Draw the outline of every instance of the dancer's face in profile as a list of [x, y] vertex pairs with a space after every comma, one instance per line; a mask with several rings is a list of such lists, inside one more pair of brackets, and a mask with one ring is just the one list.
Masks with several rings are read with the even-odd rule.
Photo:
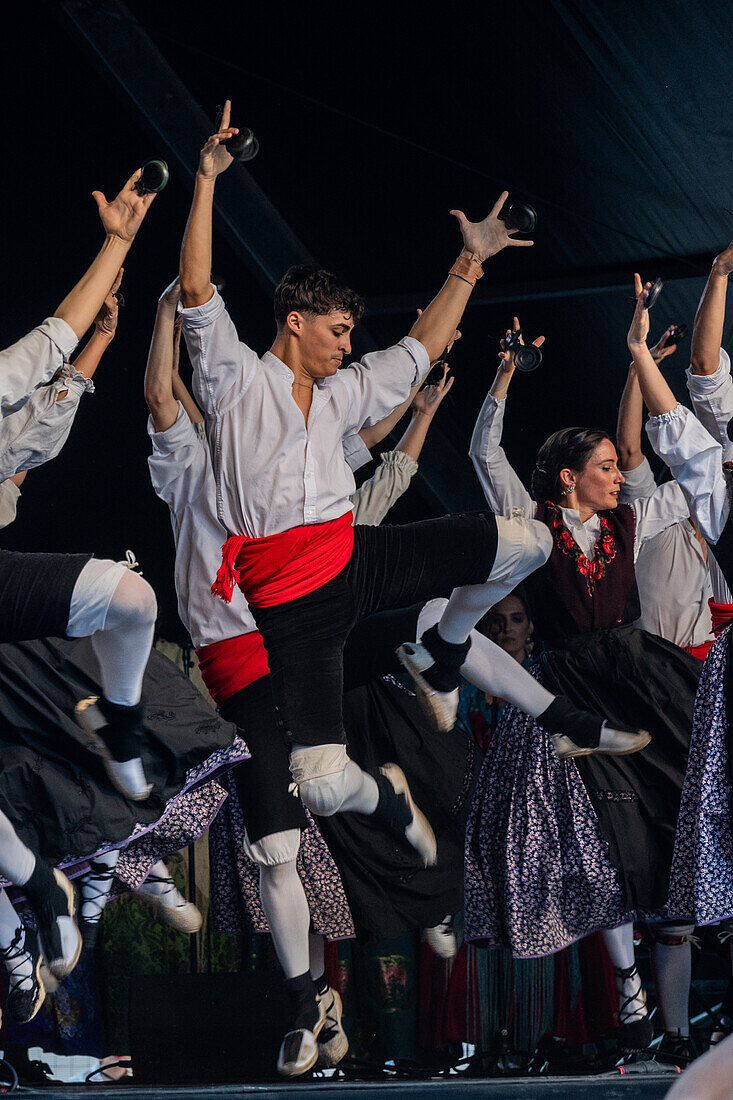
[[524, 660], [533, 630], [533, 625], [527, 614], [523, 603], [517, 596], [509, 595], [494, 606], [486, 616], [488, 637], [520, 663]]
[[334, 375], [342, 363], [345, 356], [351, 353], [350, 335], [354, 325], [351, 315], [340, 311], [333, 311], [324, 315], [312, 315], [300, 314], [302, 321], [298, 328], [298, 348], [301, 365], [312, 378], [321, 378]]
[[603, 440], [593, 451], [584, 469], [576, 472], [568, 470], [561, 473], [567, 476], [567, 483], [574, 484], [575, 489], [567, 502], [569, 506], [593, 512], [617, 508], [620, 489], [625, 480], [618, 467], [618, 459], [615, 447], [610, 440]]

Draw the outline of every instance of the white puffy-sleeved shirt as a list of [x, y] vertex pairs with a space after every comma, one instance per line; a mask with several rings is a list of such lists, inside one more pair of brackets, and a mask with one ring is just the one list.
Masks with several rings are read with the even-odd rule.
[[[712, 620], [708, 599], [712, 597], [719, 602], [730, 602], [730, 595], [711, 551], [701, 544], [691, 521], [688, 519], [672, 525], [643, 544], [636, 560], [636, 577], [641, 603], [641, 615], [635, 625], [681, 646], [698, 646], [712, 639]], [[652, 496], [657, 487], [649, 462], [645, 458], [640, 466], [630, 471], [623, 471], [626, 481], [621, 490], [620, 500], [625, 503]]]
[[717, 370], [712, 375], [698, 375], [693, 373], [691, 367], [687, 371], [687, 385], [695, 414], [705, 429], [722, 445], [724, 461], [733, 460], [733, 443], [729, 439], [727, 433], [728, 422], [733, 418], [733, 382], [731, 375], [730, 359], [726, 351], [721, 348]]
[[359, 430], [365, 423], [383, 418], [406, 399], [412, 386], [425, 378], [430, 366], [424, 345], [409, 337], [387, 350], [367, 354], [363, 360], [315, 383], [308, 424], [292, 396], [293, 372], [269, 351], [261, 358], [241, 341], [217, 291], [206, 304], [182, 310], [183, 331], [194, 370], [193, 383], [195, 395], [205, 415], [216, 484], [217, 517], [228, 533], [260, 538], [296, 527], [335, 520], [351, 509], [350, 498], [355, 489], [353, 474], [344, 461], [342, 438]]
[[78, 343], [78, 338], [72, 328], [60, 318], [50, 317], [14, 344], [0, 352], [0, 417], [4, 417], [20, 408], [37, 387], [49, 381], [68, 359]]
[[[226, 534], [216, 515], [214, 478], [208, 445], [199, 436], [180, 402], [177, 419], [167, 431], [156, 432], [150, 416], [147, 424], [153, 450], [148, 460], [152, 483], [156, 493], [169, 507], [176, 551], [175, 582], [180, 617], [196, 648], [255, 631], [257, 626], [241, 591], [235, 586], [230, 605], [211, 594], [211, 585], [221, 562], [221, 550]], [[355, 522], [377, 524], [405, 490], [418, 464], [406, 454], [396, 451], [382, 456], [381, 468], [354, 496]], [[351, 462], [358, 449], [348, 448]], [[3, 502], [0, 494], [0, 517]]]
[[[94, 391], [93, 383], [67, 362], [53, 381], [36, 389], [18, 410], [0, 420], [0, 483], [19, 471], [30, 470], [56, 457], [69, 435], [83, 393]], [[67, 391], [64, 397], [58, 398], [63, 391]]]
[[[520, 515], [530, 518], [535, 516], [536, 504], [524, 487], [508, 461], [500, 444], [502, 431], [505, 400], [498, 401], [488, 394], [476, 423], [469, 452], [489, 506], [495, 513], [508, 516]], [[630, 503], [636, 517], [634, 554], [635, 560], [643, 543], [690, 514], [683, 491], [673, 482], [657, 487], [651, 497]], [[583, 553], [592, 558], [600, 532], [600, 516], [595, 514], [585, 521], [581, 521], [578, 510], [560, 507], [563, 521]]]
[[647, 421], [646, 431], [655, 452], [669, 468], [688, 500], [690, 512], [698, 528], [710, 543], [715, 544], [721, 535], [728, 518], [731, 506], [730, 483], [723, 471], [723, 449], [720, 442], [709, 433], [691, 411], [679, 404], [674, 409], [658, 416], [650, 416]]
[[216, 515], [214, 476], [208, 446], [200, 440], [190, 419], [180, 403], [177, 419], [166, 431], [156, 433], [151, 416], [147, 423], [153, 449], [148, 461], [153, 487], [156, 493], [169, 507], [176, 551], [175, 578], [179, 615], [195, 646], [199, 647], [254, 631], [256, 627], [243, 593], [235, 586], [231, 603], [227, 604], [211, 594], [211, 584], [221, 563], [221, 550], [226, 534]]

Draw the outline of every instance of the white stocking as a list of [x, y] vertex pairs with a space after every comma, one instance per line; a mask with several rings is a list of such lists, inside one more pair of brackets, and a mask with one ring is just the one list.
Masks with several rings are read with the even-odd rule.
[[[506, 700], [534, 718], [538, 717], [548, 709], [555, 697], [534, 679], [521, 664], [502, 649], [477, 631], [470, 630], [471, 647], [466, 660], [460, 670], [462, 676], [476, 687], [498, 698]], [[438, 621], [448, 601], [444, 599], [436, 599], [425, 605], [418, 619], [418, 637]]]

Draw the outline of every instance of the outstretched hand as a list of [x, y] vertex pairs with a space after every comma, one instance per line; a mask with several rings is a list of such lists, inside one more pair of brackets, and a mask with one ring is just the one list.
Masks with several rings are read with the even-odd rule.
[[646, 305], [647, 296], [652, 284], [648, 282], [642, 285], [640, 274], [634, 273], [634, 291], [636, 302], [636, 307], [627, 338], [627, 345], [632, 349], [646, 344], [650, 326], [649, 315]]
[[505, 223], [497, 217], [508, 197], [508, 192], [504, 191], [498, 198], [489, 214], [483, 221], [472, 223], [461, 210], [453, 210], [449, 212], [458, 220], [463, 238], [464, 248], [473, 253], [481, 263], [507, 246], [528, 247], [533, 245], [533, 240], [515, 239], [516, 229], [508, 230]]
[[673, 354], [677, 349], [677, 343], [668, 343], [675, 325], [670, 325], [665, 331], [657, 344], [649, 349], [653, 359], [658, 363], [668, 356]]
[[230, 126], [231, 106], [231, 101], [226, 99], [218, 132], [209, 137], [201, 151], [198, 172], [198, 177], [209, 180], [213, 180], [233, 163], [233, 158], [223, 143], [225, 141], [239, 132], [238, 128]]
[[[511, 349], [507, 350], [505, 346], [505, 340], [502, 338], [501, 345], [502, 350], [499, 353], [500, 369], [508, 373], [513, 372], [514, 366], [515, 350]], [[520, 332], [521, 326], [518, 317], [513, 317], [513, 324], [512, 329], [505, 332], [508, 337], [511, 332]], [[545, 343], [545, 338], [542, 334], [532, 341], [533, 345], [539, 348]], [[518, 340], [523, 347], [525, 342], [521, 334]]]
[[116, 331], [120, 303], [117, 295], [125, 269], [121, 267], [113, 284], [107, 296], [94, 321], [96, 331], [110, 339], [114, 337]]
[[449, 376], [449, 364], [444, 363], [442, 376], [437, 383], [424, 386], [416, 395], [412, 404], [412, 411], [417, 414], [432, 418], [443, 400], [454, 384], [454, 376]]
[[146, 214], [149, 207], [156, 197], [155, 193], [147, 193], [141, 196], [135, 189], [135, 184], [142, 174], [142, 170], [138, 169], [130, 178], [114, 200], [108, 202], [102, 192], [96, 191], [91, 193], [96, 202], [100, 218], [108, 237], [115, 237], [129, 245], [134, 238]]

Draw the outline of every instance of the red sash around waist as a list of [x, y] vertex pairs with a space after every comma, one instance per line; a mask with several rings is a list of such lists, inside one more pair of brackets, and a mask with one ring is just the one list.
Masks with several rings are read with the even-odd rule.
[[301, 526], [266, 537], [230, 536], [222, 548], [222, 564], [212, 585], [212, 593], [227, 602], [231, 601], [234, 585], [238, 585], [250, 604], [261, 607], [273, 606], [296, 599], [320, 588], [339, 573], [349, 561], [353, 550], [354, 538], [352, 522], [353, 516], [351, 510], [337, 519], [321, 524]]
[[268, 659], [261, 635], [257, 630], [252, 632], [197, 648], [196, 652], [202, 677], [207, 689], [217, 705], [222, 705], [238, 692], [269, 673]]
[[714, 642], [713, 638], [699, 645], [693, 646], [687, 646], [683, 647], [686, 652], [704, 662]]
[[716, 603], [711, 597], [708, 602], [711, 611], [713, 632], [717, 635], [724, 627], [728, 625], [733, 618], [733, 604], [728, 604]]

